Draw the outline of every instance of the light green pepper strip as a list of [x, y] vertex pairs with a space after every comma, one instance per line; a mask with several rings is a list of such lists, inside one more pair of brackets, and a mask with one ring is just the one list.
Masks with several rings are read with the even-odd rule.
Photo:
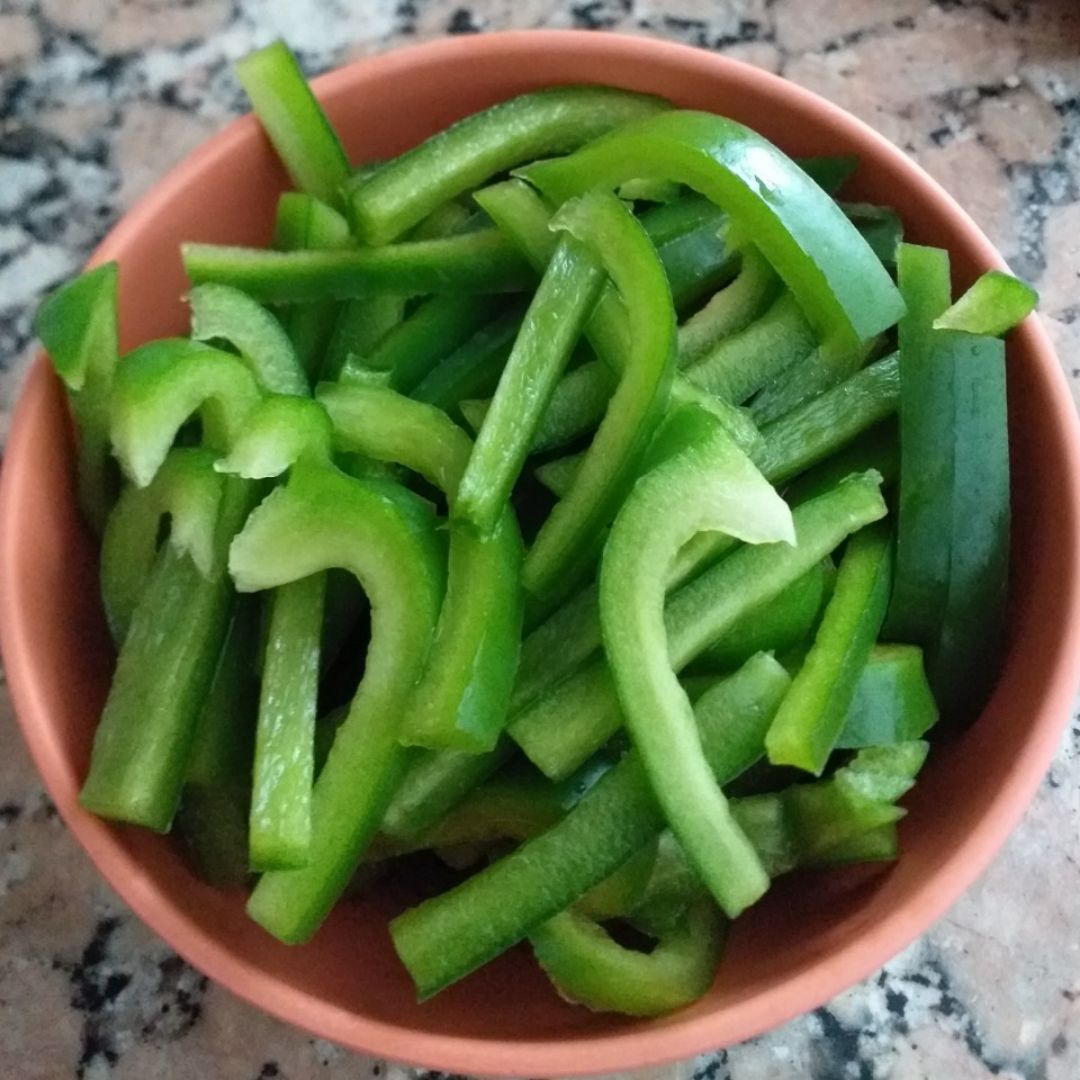
[[348, 195], [356, 232], [366, 244], [381, 244], [393, 240], [445, 202], [475, 188], [513, 166], [547, 155], [566, 153], [615, 128], [666, 107], [660, 99], [608, 87], [557, 87], [525, 94], [464, 118], [382, 167], [373, 175], [351, 182]]
[[277, 41], [246, 56], [235, 64], [235, 71], [249, 98], [257, 116], [295, 185], [301, 190], [332, 205], [340, 205], [342, 188], [350, 176], [351, 170], [340, 141], [310, 88], [294, 56], [283, 42]]
[[605, 649], [626, 724], [669, 823], [720, 907], [732, 918], [763, 895], [769, 883], [748, 841], [732, 820], [726, 800], [713, 777], [700, 743], [690, 701], [669, 664], [667, 632], [663, 615], [667, 569], [680, 546], [702, 530], [722, 531], [749, 544], [796, 542], [790, 510], [710, 413], [688, 405], [672, 420], [679, 428], [698, 427], [698, 439], [640, 478], [618, 514], [605, 547], [600, 576], [600, 610]]
[[309, 939], [344, 890], [402, 775], [405, 754], [397, 739], [408, 695], [421, 670], [431, 638], [442, 591], [441, 559], [428, 508], [398, 485], [351, 479], [333, 469], [300, 462], [292, 470], [286, 485], [275, 490], [251, 516], [230, 551], [230, 569], [239, 589], [249, 591], [278, 587], [334, 567], [346, 568], [360, 580], [372, 603], [372, 633], [363, 678], [313, 789], [311, 842], [305, 867], [264, 873], [248, 902], [248, 914], [278, 939], [295, 944]]
[[[356, 363], [371, 355], [390, 332], [402, 322], [406, 301], [404, 297], [392, 294], [374, 294], [365, 297], [348, 301], [340, 305], [320, 370], [323, 380], [337, 380], [348, 363]], [[315, 305], [295, 305], [305, 307]]]
[[557, 915], [529, 934], [535, 957], [563, 998], [597, 1011], [644, 1017], [660, 1016], [687, 1005], [703, 996], [712, 984], [724, 945], [724, 921], [710, 900], [694, 902], [674, 929], [664, 934], [649, 953], [626, 948], [614, 940], [599, 922], [572, 908]]
[[1036, 309], [1039, 298], [1038, 293], [1027, 283], [1009, 274], [996, 270], [983, 273], [960, 298], [933, 321], [933, 328], [956, 330], [991, 336], [1003, 336]]
[[145, 488], [125, 487], [108, 518], [102, 538], [101, 559], [101, 588], [106, 617], [115, 643], [124, 641], [134, 612], [144, 592], [157, 559], [162, 521], [167, 517], [170, 523], [168, 542], [177, 552], [188, 554], [201, 574], [208, 575], [212, 568], [215, 525], [223, 489], [223, 479], [214, 472], [214, 452], [198, 448], [178, 448], [172, 449], [149, 485]]
[[289, 337], [278, 320], [265, 308], [237, 289], [224, 285], [206, 284], [194, 288], [188, 295], [192, 318], [191, 339], [204, 342], [226, 341], [238, 352], [263, 388], [274, 393], [307, 396], [310, 391], [307, 377]]
[[535, 468], [534, 474], [538, 481], [554, 495], [561, 499], [570, 488], [580, 469], [584, 454], [584, 450], [580, 452], [544, 462]]
[[894, 486], [899, 474], [899, 452], [898, 432], [895, 417], [890, 417], [872, 427], [817, 465], [802, 473], [784, 489], [785, 497], [792, 506], [820, 494], [848, 475], [874, 469], [882, 475], [884, 488]]
[[555, 505], [525, 557], [523, 587], [540, 606], [550, 606], [568, 596], [588, 568], [585, 557], [598, 529], [607, 524], [634, 478], [649, 439], [666, 410], [675, 363], [675, 321], [669, 285], [655, 250], [641, 226], [614, 196], [594, 192], [564, 206], [553, 220], [553, 227], [566, 231], [591, 249], [615, 285], [627, 311], [629, 348], [616, 390], [570, 491]]
[[506, 504], [491, 536], [484, 536], [454, 520], [461, 480], [473, 449], [466, 435], [442, 411], [383, 388], [327, 384], [319, 389], [318, 398], [330, 414], [339, 447], [401, 464], [417, 472], [447, 495], [451, 517], [447, 588], [427, 662], [409, 703], [399, 737], [407, 744], [439, 749], [491, 751], [504, 725], [519, 652], [522, 612], [520, 589], [522, 546], [514, 511]]
[[204, 446], [217, 450], [227, 450], [261, 395], [258, 385], [244, 362], [234, 355], [186, 339], [176, 338], [153, 341], [129, 353], [118, 367], [114, 381], [111, 408], [111, 437], [116, 454], [125, 472], [139, 488], [148, 485], [167, 456], [181, 426], [196, 412], [202, 417]]
[[218, 472], [238, 475], [251, 479], [261, 479], [279, 476], [300, 459], [328, 462], [331, 456], [333, 428], [325, 409], [312, 399], [272, 394], [259, 401], [249, 413], [228, 454], [216, 462], [214, 467]]
[[809, 652], [773, 722], [766, 742], [769, 759], [773, 764], [793, 766], [820, 776], [842, 730], [860, 677], [883, 622], [892, 584], [892, 530], [879, 526], [861, 531], [849, 542], [838, 569], [835, 587]]
[[482, 424], [459, 487], [454, 514], [484, 534], [490, 533], [505, 508], [536, 430], [604, 280], [602, 269], [586, 248], [573, 236], [562, 239], [524, 316], [523, 323]]
[[[390, 923], [396, 950], [415, 981], [421, 1000], [429, 997], [511, 947], [624, 864], [662, 831], [665, 823], [636, 752], [631, 752], [607, 772], [557, 824], [452, 890], [403, 913]], [[772, 657], [758, 656], [699, 700], [697, 713], [718, 783], [727, 783], [761, 757], [767, 724], [790, 679]]]
[[[876, 473], [848, 478], [831, 491], [794, 509], [793, 517], [799, 544], [793, 548], [785, 543], [741, 547], [670, 596], [664, 606], [669, 664], [677, 673], [729, 630], [732, 624], [746, 612], [776, 596], [833, 551], [849, 534], [884, 516], [886, 509], [879, 491]], [[567, 776], [616, 732], [623, 721], [605, 660], [597, 657], [513, 719], [507, 730], [538, 768], [554, 780]]]
[[255, 248], [193, 243], [182, 244], [182, 259], [191, 283], [215, 282], [234, 286], [262, 303], [299, 302], [357, 298], [380, 292], [408, 296], [445, 292], [459, 294], [521, 292], [535, 284], [530, 268], [494, 228], [458, 236], [354, 250], [280, 252]]
[[77, 480], [80, 508], [91, 527], [100, 535], [117, 492], [115, 470], [110, 457], [109, 406], [114, 371], [119, 359], [117, 312], [117, 263], [111, 262], [90, 270], [48, 295], [35, 316], [34, 327], [66, 389], [78, 432]]
[[806, 173], [767, 140], [734, 121], [703, 112], [671, 111], [628, 125], [562, 159], [538, 162], [517, 172], [557, 204], [599, 185], [613, 187], [632, 177], [670, 179], [685, 183], [725, 209], [745, 239], [752, 239], [791, 290], [823, 341], [854, 342], [877, 335], [895, 323], [904, 308], [899, 294], [877, 257], [833, 200]]

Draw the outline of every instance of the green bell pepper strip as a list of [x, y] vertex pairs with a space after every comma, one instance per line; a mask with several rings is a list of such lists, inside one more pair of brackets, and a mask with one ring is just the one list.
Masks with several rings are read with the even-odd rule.
[[611, 1011], [633, 1016], [649, 1017], [662, 1015], [687, 1005], [703, 996], [712, 984], [723, 947], [725, 935], [724, 921], [710, 900], [693, 903], [682, 920], [647, 953], [623, 947], [597, 921], [573, 909], [562, 912], [529, 934], [535, 956], [562, 998], [596, 1011]]
[[121, 647], [109, 694], [95, 734], [89, 771], [80, 793], [80, 805], [97, 815], [163, 832], [168, 830], [179, 803], [189, 754], [199, 713], [212, 679], [229, 620], [231, 593], [225, 559], [228, 545], [246, 517], [257, 494], [249, 481], [230, 479], [225, 483], [214, 534], [214, 560], [209, 575], [201, 573], [189, 556], [164, 545]]
[[546, 155], [566, 153], [626, 123], [656, 113], [667, 106], [660, 99], [600, 86], [553, 88], [525, 94], [466, 117], [381, 167], [374, 175], [352, 181], [347, 194], [356, 234], [368, 245], [391, 242], [444, 203], [483, 184], [487, 179], [520, 164]]
[[[335, 210], [310, 196], [294, 192], [286, 192], [280, 196], [276, 215], [273, 246], [281, 251], [342, 249], [353, 245], [347, 221]], [[292, 343], [308, 379], [313, 380], [318, 376], [337, 316], [338, 305], [335, 300], [314, 303], [283, 305], [276, 313]]]
[[497, 314], [498, 302], [490, 296], [466, 296], [440, 295], [426, 300], [411, 315], [388, 331], [376, 347], [366, 354], [352, 355], [344, 365], [339, 376], [345, 382], [356, 381], [359, 367], [389, 373], [389, 386], [407, 394], [450, 353], [465, 342]]
[[929, 646], [937, 629], [948, 578], [949, 548], [941, 504], [951, 486], [953, 457], [947, 448], [951, 445], [953, 365], [942, 361], [932, 346], [932, 322], [948, 308], [951, 292], [949, 256], [943, 249], [903, 244], [898, 255], [898, 280], [908, 309], [899, 326], [901, 484], [894, 588], [885, 631], [891, 639]]
[[[796, 548], [784, 543], [741, 547], [669, 596], [664, 607], [669, 665], [679, 673], [747, 612], [771, 600], [828, 555], [850, 534], [886, 514], [875, 473], [846, 479], [833, 490], [800, 506], [792, 513], [798, 540]], [[604, 658], [597, 657], [512, 719], [507, 731], [539, 769], [554, 780], [565, 777], [616, 733], [622, 721], [619, 705]]]
[[899, 475], [899, 461], [900, 453], [896, 417], [890, 417], [870, 428], [823, 461], [802, 473], [783, 490], [789, 504], [794, 505], [820, 494], [848, 475], [874, 469], [883, 476], [883, 487], [889, 488], [894, 485]]
[[453, 235], [466, 231], [475, 221], [475, 212], [464, 202], [457, 199], [453, 199], [436, 208], [407, 234], [410, 239], [427, 239]]
[[629, 349], [615, 392], [571, 489], [553, 508], [525, 557], [522, 585], [541, 607], [565, 599], [587, 568], [585, 558], [597, 531], [611, 520], [635, 474], [648, 442], [667, 407], [675, 360], [675, 320], [670, 291], [662, 266], [646, 233], [620, 202], [612, 195], [592, 193], [562, 207], [552, 224], [592, 250], [614, 284], [627, 310]]
[[814, 348], [815, 340], [810, 324], [790, 292], [784, 291], [772, 304], [765, 313], [738, 333], [722, 339], [710, 350], [686, 367], [685, 374], [690, 381], [734, 404], [741, 404], [778, 375], [806, 358]]
[[820, 776], [842, 731], [860, 677], [883, 623], [892, 583], [892, 531], [880, 526], [858, 532], [847, 546], [837, 572], [836, 583], [810, 650], [772, 724], [766, 742], [770, 762], [777, 765], [790, 765]]
[[600, 574], [600, 614], [606, 652], [626, 724], [671, 827], [722, 909], [732, 918], [760, 897], [769, 883], [748, 841], [731, 819], [726, 799], [716, 784], [700, 744], [690, 702], [668, 662], [668, 641], [663, 615], [667, 568], [681, 545], [703, 530], [722, 531], [751, 545], [796, 540], [790, 510], [710, 413], [688, 406], [678, 417], [680, 427], [698, 426], [701, 435], [691, 446], [641, 477], [618, 514], [605, 547]]
[[85, 519], [99, 536], [116, 495], [116, 475], [110, 458], [109, 405], [114, 371], [119, 360], [117, 300], [118, 282], [117, 264], [112, 261], [83, 274], [48, 295], [35, 315], [34, 328], [64, 385], [77, 428], [77, 480], [79, 503]]
[[238, 60], [235, 66], [236, 74], [251, 102], [256, 115], [297, 189], [333, 205], [340, 205], [342, 188], [351, 176], [350, 166], [338, 137], [310, 88], [294, 56], [283, 42], [276, 41]]
[[399, 736], [405, 743], [439, 749], [492, 750], [503, 727], [519, 654], [522, 608], [519, 586], [523, 547], [513, 510], [506, 504], [490, 536], [483, 536], [453, 520], [472, 447], [464, 433], [439, 409], [378, 388], [329, 384], [319, 388], [318, 399], [329, 413], [339, 446], [382, 460], [399, 463], [419, 473], [446, 494], [451, 515], [447, 589], [423, 674], [410, 700]]
[[176, 448], [171, 451], [147, 488], [125, 487], [108, 517], [102, 539], [100, 566], [102, 600], [113, 640], [119, 644], [125, 639], [134, 612], [150, 579], [157, 558], [163, 518], [169, 521], [169, 543], [177, 552], [189, 555], [200, 573], [208, 576], [212, 567], [215, 529], [224, 480], [214, 471], [214, 453], [198, 448]]
[[903, 303], [886, 270], [840, 208], [804, 171], [765, 139], [732, 120], [701, 112], [671, 111], [629, 125], [561, 159], [539, 162], [517, 172], [557, 204], [598, 185], [613, 187], [631, 177], [670, 179], [687, 184], [726, 210], [740, 233], [753, 241], [788, 286], [824, 343], [865, 340], [891, 327], [903, 312]]
[[732, 671], [760, 650], [780, 653], [805, 641], [812, 631], [831, 587], [835, 571], [827, 561], [821, 561], [770, 602], [746, 614], [720, 639], [704, 651], [691, 667], [692, 671]]
[[[348, 364], [360, 362], [373, 353], [389, 333], [401, 323], [406, 305], [405, 297], [392, 294], [375, 294], [340, 304], [320, 370], [323, 380], [336, 380]], [[314, 305], [295, 305], [301, 307]]]
[[571, 486], [579, 471], [584, 455], [584, 450], [580, 452], [549, 460], [538, 465], [534, 470], [534, 476], [545, 488], [558, 498], [562, 498]]
[[250, 877], [248, 823], [257, 692], [254, 678], [257, 610], [255, 603], [235, 603], [232, 621], [196, 727], [186, 772], [184, 788], [175, 823], [201, 879], [221, 888], [245, 885]]
[[680, 368], [688, 367], [711, 351], [723, 340], [746, 329], [763, 314], [766, 307], [778, 291], [779, 283], [777, 276], [764, 258], [751, 244], [741, 252], [741, 267], [734, 280], [721, 289], [700, 309], [680, 325], [678, 332], [678, 352]]
[[616, 193], [623, 202], [639, 202], [669, 204], [678, 200], [683, 194], [683, 189], [681, 185], [667, 181], [641, 180], [629, 180], [620, 185]]
[[859, 749], [872, 746], [883, 746], [919, 739], [938, 721], [938, 710], [924, 670], [922, 651], [917, 646], [899, 645], [875, 645], [859, 677], [843, 728], [836, 744], [836, 749]]
[[331, 458], [333, 429], [326, 411], [320, 404], [307, 398], [270, 394], [258, 402], [247, 415], [244, 425], [233, 442], [228, 454], [218, 460], [214, 467], [218, 472], [234, 474], [253, 479], [261, 479], [279, 476], [300, 458], [326, 462]]
[[334, 567], [346, 568], [361, 582], [371, 601], [372, 633], [362, 680], [312, 791], [311, 836], [307, 864], [301, 868], [271, 871], [263, 875], [247, 903], [248, 913], [275, 937], [294, 944], [311, 937], [345, 888], [366, 846], [375, 832], [403, 770], [405, 753], [397, 739], [408, 696], [421, 670], [431, 639], [442, 591], [441, 560], [427, 505], [395, 484], [351, 479], [331, 468], [300, 462], [292, 469], [286, 485], [275, 490], [251, 516], [231, 546], [229, 566], [238, 589], [245, 592], [278, 587]]
[[1016, 326], [1036, 308], [1039, 298], [1034, 288], [1016, 277], [998, 270], [983, 273], [960, 298], [933, 321], [933, 328], [955, 330], [991, 336], [1001, 336]]
[[[665, 822], [636, 751], [630, 753], [607, 772], [557, 824], [452, 890], [403, 913], [391, 922], [391, 934], [397, 951], [416, 984], [420, 998], [427, 999], [517, 943], [624, 864], [663, 830]], [[727, 783], [761, 756], [767, 724], [790, 679], [771, 657], [758, 656], [699, 700], [697, 712], [710, 761], [719, 783]]]
[[234, 355], [185, 339], [175, 338], [153, 341], [127, 354], [117, 370], [112, 391], [110, 430], [114, 449], [124, 471], [139, 488], [148, 485], [164, 461], [182, 425], [196, 412], [202, 418], [203, 444], [214, 450], [227, 450], [261, 395], [257, 382], [242, 360]]
[[490, 533], [508, 501], [535, 432], [604, 280], [602, 270], [588, 250], [576, 239], [568, 235], [560, 243], [525, 314], [522, 325], [483, 422], [459, 486], [454, 515], [484, 534]]
[[511, 351], [521, 324], [523, 310], [515, 309], [507, 312], [488, 323], [446, 356], [412, 389], [410, 396], [417, 400], [431, 404], [450, 412], [467, 399], [494, 392]]
[[518, 292], [531, 288], [534, 278], [528, 266], [495, 229], [483, 229], [465, 235], [422, 241], [404, 242], [383, 247], [348, 250], [282, 252], [252, 248], [192, 243], [181, 245], [184, 268], [193, 284], [215, 282], [234, 286], [262, 303], [304, 302], [365, 297], [371, 294], [388, 293], [408, 296], [442, 292], [459, 294]]
[[242, 292], [227, 285], [205, 284], [192, 289], [188, 296], [192, 316], [191, 338], [203, 342], [225, 341], [232, 345], [265, 389], [275, 393], [305, 396], [310, 392], [308, 379], [289, 337], [273, 314]]

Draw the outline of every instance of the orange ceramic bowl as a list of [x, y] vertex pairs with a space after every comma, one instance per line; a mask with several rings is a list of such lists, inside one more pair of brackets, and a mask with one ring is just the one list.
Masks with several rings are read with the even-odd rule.
[[[14, 420], [4, 468], [0, 522], [0, 616], [4, 661], [25, 739], [60, 813], [110, 883], [138, 915], [195, 967], [275, 1016], [357, 1050], [456, 1072], [545, 1076], [611, 1071], [665, 1062], [746, 1039], [820, 1004], [867, 975], [925, 930], [980, 873], [1019, 819], [1052, 757], [1076, 687], [1080, 649], [1080, 439], [1069, 393], [1048, 339], [1036, 321], [1028, 319], [1009, 342], [1009, 397], [1015, 516], [1008, 647], [990, 704], [968, 732], [936, 747], [908, 803], [901, 860], [885, 872], [832, 872], [781, 884], [737, 924], [715, 986], [703, 1000], [678, 1014], [648, 1023], [592, 1014], [560, 1002], [523, 948], [420, 1007], [386, 933], [394, 901], [386, 896], [341, 905], [313, 942], [302, 948], [280, 946], [244, 917], [242, 895], [214, 891], [193, 877], [171, 840], [105, 823], [83, 812], [75, 801], [113, 661], [98, 602], [94, 546], [78, 519], [73, 495], [71, 445], [61, 390], [42, 357], [33, 367]], [[521, 92], [551, 84], [599, 81], [667, 96], [678, 104], [726, 113], [758, 129], [793, 155], [856, 152], [862, 161], [853, 194], [899, 207], [912, 238], [944, 245], [952, 252], [957, 288], [1002, 260], [956, 202], [897, 149], [842, 110], [774, 76], [706, 52], [635, 38], [567, 32], [526, 32], [445, 40], [361, 61], [316, 81], [316, 91], [357, 159], [394, 155], [463, 115]], [[117, 226], [94, 257], [120, 261], [123, 347], [185, 328], [180, 240], [265, 245], [284, 176], [254, 120], [236, 121], [178, 167]]]

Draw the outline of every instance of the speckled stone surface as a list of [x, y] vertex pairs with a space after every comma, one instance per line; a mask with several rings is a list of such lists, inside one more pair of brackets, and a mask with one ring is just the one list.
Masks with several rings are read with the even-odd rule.
[[[1080, 387], [1080, 11], [1072, 0], [483, 0], [468, 6], [435, 0], [0, 0], [0, 439], [29, 358], [30, 315], [43, 291], [72, 272], [134, 199], [184, 154], [244, 107], [229, 61], [277, 34], [288, 38], [312, 74], [359, 55], [438, 35], [530, 26], [575, 26], [665, 37], [724, 52], [790, 77], [857, 113], [906, 149], [960, 198], [1017, 269], [1042, 289], [1044, 316], [1075, 389]], [[649, 1075], [707, 1080], [977, 1080], [1075, 1080], [1080, 1074], [1080, 724], [1074, 721], [1027, 818], [987, 874], [934, 929], [877, 975], [816, 1012], [760, 1039]], [[0, 687], [0, 1077], [98, 1080], [405, 1076], [403, 1069], [357, 1056], [288, 1028], [232, 998], [187, 967], [123, 908], [63, 828], [29, 764]]]

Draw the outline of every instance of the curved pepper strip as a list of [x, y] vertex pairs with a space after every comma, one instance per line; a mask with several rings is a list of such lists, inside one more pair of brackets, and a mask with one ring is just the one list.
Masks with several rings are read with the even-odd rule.
[[[427, 663], [412, 696], [400, 735], [404, 743], [440, 749], [492, 750], [502, 729], [518, 660], [522, 612], [519, 586], [523, 546], [513, 510], [505, 505], [492, 534], [486, 537], [465, 526], [451, 522], [447, 588]], [[414, 470], [445, 493], [453, 516], [461, 482], [472, 448], [467, 436], [442, 411], [382, 388], [328, 384], [319, 388], [318, 399], [329, 413], [339, 447], [363, 453], [378, 460], [394, 462]]]
[[214, 467], [218, 472], [234, 474], [251, 479], [263, 479], [279, 476], [297, 461], [303, 459], [326, 462], [331, 459], [333, 428], [325, 409], [312, 399], [276, 394], [271, 394], [259, 401], [247, 415], [244, 425], [233, 442], [228, 454], [216, 462]]
[[384, 244], [397, 238], [442, 204], [484, 183], [487, 179], [522, 163], [546, 155], [566, 153], [624, 124], [655, 113], [667, 106], [661, 99], [610, 88], [581, 86], [552, 88], [522, 95], [466, 117], [381, 167], [375, 174], [354, 180], [347, 195], [356, 233], [366, 244]]
[[625, 721], [670, 825], [716, 900], [731, 918], [760, 897], [769, 883], [751, 847], [735, 823], [702, 751], [690, 702], [670, 665], [663, 612], [667, 568], [681, 545], [703, 530], [720, 531], [749, 543], [795, 542], [795, 531], [789, 508], [730, 439], [719, 422], [706, 411], [688, 406], [678, 426], [699, 428], [700, 435], [685, 452], [678, 453], [639, 479], [616, 519], [604, 551], [600, 575], [600, 611], [605, 647]]
[[149, 485], [145, 488], [125, 487], [108, 517], [102, 539], [100, 563], [102, 599], [114, 642], [122, 642], [151, 575], [158, 553], [162, 520], [168, 518], [170, 524], [168, 542], [178, 552], [188, 554], [201, 574], [208, 575], [212, 569], [215, 525], [224, 485], [223, 479], [214, 470], [215, 454], [201, 448], [175, 448], [169, 454]]
[[992, 336], [1001, 336], [1016, 326], [1034, 310], [1038, 303], [1038, 293], [1027, 283], [1009, 274], [996, 270], [990, 270], [981, 275], [958, 300], [933, 321], [933, 330], [948, 329]]
[[[426, 999], [514, 945], [620, 867], [663, 831], [665, 822], [637, 753], [632, 751], [602, 777], [557, 824], [450, 891], [410, 909], [390, 922], [395, 948], [415, 982], [421, 999]], [[718, 784], [728, 783], [761, 757], [766, 726], [790, 679], [773, 658], [761, 654], [699, 699], [696, 709]]]
[[663, 935], [649, 953], [626, 948], [615, 941], [597, 921], [573, 909], [562, 912], [530, 934], [533, 951], [543, 969], [564, 999], [596, 1011], [610, 1011], [640, 1017], [659, 1016], [689, 1004], [704, 995], [712, 984], [724, 943], [724, 921], [710, 900], [705, 899], [692, 905], [674, 929]]
[[203, 444], [212, 450], [227, 450], [262, 393], [244, 362], [232, 354], [181, 338], [155, 340], [128, 353], [116, 371], [112, 394], [110, 430], [114, 449], [123, 469], [137, 486], [144, 487], [150, 482], [167, 455], [181, 427], [194, 414], [199, 413], [203, 427]]
[[753, 240], [790, 289], [824, 341], [855, 342], [868, 339], [896, 323], [904, 304], [881, 262], [835, 202], [794, 162], [761, 136], [731, 120], [702, 112], [671, 111], [627, 126], [582, 148], [568, 157], [536, 163], [517, 172], [557, 204], [600, 185], [614, 187], [630, 178], [668, 179], [687, 184], [726, 210], [742, 236]]
[[334, 567], [346, 569], [358, 578], [371, 600], [372, 631], [363, 678], [312, 791], [312, 826], [308, 862], [301, 868], [264, 873], [248, 902], [248, 913], [274, 936], [291, 944], [309, 939], [347, 885], [365, 847], [373, 835], [404, 769], [405, 751], [397, 741], [409, 694], [422, 668], [434, 627], [443, 586], [441, 560], [429, 509], [418, 498], [397, 485], [352, 479], [329, 467], [297, 463], [284, 486], [275, 490], [252, 514], [230, 549], [229, 568], [241, 592], [275, 588]]
[[207, 343], [222, 339], [234, 347], [264, 389], [274, 393], [305, 396], [310, 392], [307, 377], [290, 339], [279, 321], [271, 312], [242, 292], [227, 285], [205, 284], [192, 289], [188, 296], [192, 319], [191, 338]]
[[80, 507], [89, 524], [99, 535], [104, 528], [106, 517], [115, 497], [115, 478], [110, 458], [109, 405], [114, 372], [119, 360], [117, 313], [118, 270], [115, 261], [90, 270], [48, 295], [34, 317], [34, 327], [66, 389], [76, 423], [78, 440], [77, 479]]

